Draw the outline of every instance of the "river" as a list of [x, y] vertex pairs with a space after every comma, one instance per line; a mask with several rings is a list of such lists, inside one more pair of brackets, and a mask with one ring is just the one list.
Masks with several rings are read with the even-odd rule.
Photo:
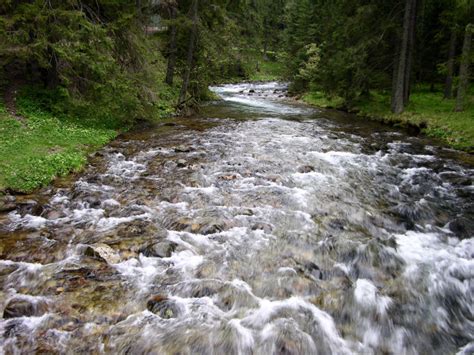
[[223, 99], [204, 106], [197, 116], [133, 130], [92, 156], [85, 172], [61, 180], [31, 196], [22, 196], [17, 210], [0, 217], [0, 308], [4, 317], [0, 321], [0, 353], [221, 354], [472, 354], [474, 350], [474, 238], [474, 173], [472, 156], [444, 148], [424, 137], [363, 120], [346, 113], [312, 108], [287, 99], [283, 83], [226, 85], [212, 88]]

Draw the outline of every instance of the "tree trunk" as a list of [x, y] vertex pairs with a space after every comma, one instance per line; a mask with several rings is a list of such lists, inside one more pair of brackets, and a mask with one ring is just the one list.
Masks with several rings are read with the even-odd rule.
[[165, 82], [169, 85], [173, 84], [175, 68], [176, 64], [176, 60], [177, 44], [176, 46], [177, 28], [175, 22], [177, 15], [177, 9], [173, 6], [170, 12], [170, 20], [172, 21], [170, 27], [170, 39], [168, 51], [169, 51], [168, 56], [167, 69]]
[[48, 52], [51, 56], [50, 62], [50, 66], [47, 70], [46, 81], [46, 86], [48, 89], [52, 89], [56, 88], [59, 83], [58, 65], [58, 61], [56, 56], [52, 49], [50, 48], [49, 47]]
[[185, 71], [183, 78], [183, 82], [179, 97], [178, 106], [180, 106], [185, 102], [189, 84], [191, 71], [192, 70], [195, 47], [197, 38], [198, 24], [198, 0], [194, 0], [192, 6], [193, 6], [192, 11], [193, 23], [190, 34], [188, 47], [187, 58], [186, 66]]
[[398, 114], [403, 112], [404, 108], [404, 98], [405, 82], [407, 67], [407, 55], [409, 50], [408, 48], [410, 33], [411, 12], [414, 7], [416, 0], [407, 0], [406, 3], [404, 18], [403, 29], [399, 55], [396, 72], [396, 77], [394, 77], [394, 82], [393, 86], [395, 90], [392, 96], [392, 101], [391, 106], [392, 112]]
[[395, 54], [393, 59], [392, 78], [391, 99], [392, 106], [393, 104], [396, 91], [397, 82], [396, 80], [398, 73], [398, 66], [400, 55], [400, 42], [399, 38], [400, 34], [397, 30], [397, 32], [395, 35], [394, 41], [395, 45], [394, 52]]
[[449, 48], [447, 67], [447, 72], [444, 91], [444, 99], [452, 99], [452, 89], [454, 70], [454, 61], [456, 49], [456, 31], [453, 29], [451, 33]]
[[264, 60], [268, 60], [267, 52], [268, 44], [268, 35], [266, 32], [264, 35], [264, 41], [263, 52], [263, 56]]
[[410, 16], [409, 29], [409, 33], [407, 51], [407, 61], [405, 69], [404, 85], [403, 102], [404, 106], [408, 105], [409, 100], [411, 84], [411, 74], [412, 70], [413, 54], [415, 46], [415, 38], [416, 40], [415, 33], [416, 20], [417, 6], [417, 2], [418, 1], [414, 0], [411, 10]]
[[459, 84], [457, 92], [456, 111], [459, 112], [463, 111], [464, 105], [464, 99], [468, 84], [469, 73], [470, 55], [472, 36], [472, 24], [468, 24], [466, 27], [463, 45], [463, 49], [460, 68], [459, 80]]
[[267, 19], [265, 17], [264, 22], [264, 29], [263, 48], [263, 56], [264, 60], [268, 60], [267, 52], [268, 48], [268, 38], [269, 34], [268, 27]]

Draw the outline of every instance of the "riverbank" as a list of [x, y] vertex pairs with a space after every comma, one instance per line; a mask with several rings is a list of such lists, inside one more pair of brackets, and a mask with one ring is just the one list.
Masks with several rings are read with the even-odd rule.
[[[13, 101], [15, 106], [12, 111], [11, 104], [0, 101], [0, 194], [11, 193], [29, 193], [52, 182], [55, 178], [79, 171], [86, 165], [88, 155], [104, 146], [120, 134], [132, 127], [135, 121], [127, 122], [115, 119], [106, 108], [102, 110], [106, 115], [97, 114], [93, 117], [82, 113], [76, 114], [68, 112], [55, 113], [53, 108], [61, 99], [54, 93], [33, 87], [21, 89]], [[157, 77], [155, 81], [157, 94], [154, 113], [155, 117], [145, 117], [149, 121], [154, 121], [169, 117], [175, 113], [175, 106], [179, 92], [179, 82], [173, 87], [163, 84], [164, 76], [164, 68], [155, 68]], [[279, 79], [282, 69], [282, 64], [274, 60], [263, 60], [263, 56], [251, 53], [245, 57], [244, 68], [249, 80], [258, 81]], [[91, 102], [85, 104], [90, 106]]]
[[[405, 111], [399, 115], [393, 114], [390, 110], [390, 98], [387, 93], [377, 92], [372, 92], [370, 98], [358, 101], [350, 110], [360, 117], [401, 126], [406, 126], [410, 125], [418, 127], [421, 131], [429, 136], [438, 138], [451, 147], [468, 152], [474, 153], [474, 87], [471, 88], [464, 112], [454, 112], [455, 100], [443, 100], [441, 92], [432, 92], [427, 88], [422, 86], [415, 89], [411, 95], [410, 102]], [[326, 108], [345, 109], [343, 100], [337, 97], [330, 99], [326, 98], [321, 92], [311, 92], [303, 95], [301, 100], [311, 105]]]
[[[27, 90], [15, 99], [16, 108], [14, 113], [9, 111], [4, 103], [0, 101], [0, 195], [6, 192], [21, 193], [29, 193], [36, 189], [48, 184], [56, 178], [81, 170], [86, 165], [88, 155], [110, 142], [121, 133], [127, 131], [134, 123], [118, 121], [111, 117], [87, 117], [68, 114], [59, 114], [47, 109], [33, 90]], [[169, 115], [174, 111], [172, 98], [165, 96], [159, 102], [158, 117], [149, 119], [155, 120]], [[168, 95], [174, 97], [173, 92]]]

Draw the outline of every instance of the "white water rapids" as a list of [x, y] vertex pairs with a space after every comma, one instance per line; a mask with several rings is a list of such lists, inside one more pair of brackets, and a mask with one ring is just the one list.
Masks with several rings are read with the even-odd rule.
[[31, 208], [33, 202], [26, 201], [3, 219], [0, 235], [0, 309], [5, 317], [0, 321], [0, 353], [223, 354], [471, 354], [474, 350], [474, 241], [472, 234], [474, 207], [473, 169], [459, 154], [388, 127], [364, 123], [350, 115], [313, 109], [285, 99], [285, 85], [277, 83], [228, 85], [212, 89], [224, 99], [205, 107], [200, 116], [125, 135], [96, 155], [83, 175], [24, 198], [39, 201], [41, 208]]

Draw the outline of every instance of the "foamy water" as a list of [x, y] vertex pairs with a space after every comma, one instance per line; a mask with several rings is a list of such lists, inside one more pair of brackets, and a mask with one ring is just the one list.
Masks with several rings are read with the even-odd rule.
[[[0, 268], [2, 307], [15, 316], [0, 320], [2, 352], [7, 353], [37, 352], [256, 354], [363, 354], [470, 353], [474, 339], [473, 314], [474, 241], [469, 226], [473, 216], [472, 181], [474, 170], [440, 148], [379, 126], [355, 127], [345, 119], [328, 119], [335, 113], [326, 113], [286, 101], [284, 83], [228, 85], [212, 89], [225, 100], [207, 108], [200, 117], [177, 121], [179, 125], [129, 134], [103, 150], [84, 174], [69, 184], [40, 192], [37, 197], [47, 201], [39, 215], [22, 210], [12, 212], [3, 228]], [[226, 114], [240, 115], [239, 120], [229, 119]]]

